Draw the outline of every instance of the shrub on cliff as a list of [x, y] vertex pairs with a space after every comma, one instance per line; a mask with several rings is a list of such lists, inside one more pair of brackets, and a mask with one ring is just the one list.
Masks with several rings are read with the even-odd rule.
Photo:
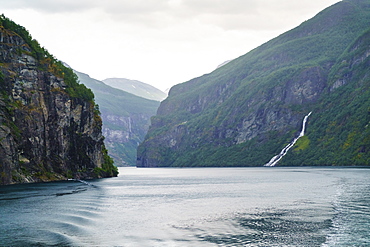
[[41, 47], [37, 40], [33, 39], [29, 33], [24, 27], [17, 24], [2, 14], [0, 17], [0, 26], [2, 26], [6, 29], [10, 30], [18, 34], [27, 44], [31, 49], [31, 55], [37, 59], [40, 63], [40, 69], [50, 71], [56, 76], [60, 77], [64, 80], [68, 87], [66, 91], [70, 96], [76, 98], [80, 98], [87, 101], [94, 102], [94, 95], [91, 90], [84, 85], [79, 83], [77, 75], [73, 71], [73, 70], [65, 66], [64, 66], [62, 62], [58, 60], [52, 55], [43, 47]]

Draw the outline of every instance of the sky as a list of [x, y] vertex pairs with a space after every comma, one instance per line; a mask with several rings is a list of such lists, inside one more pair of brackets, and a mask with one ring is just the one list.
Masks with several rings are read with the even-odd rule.
[[166, 90], [172, 86], [213, 71], [216, 67], [224, 62], [238, 57], [309, 19], [325, 8], [330, 6], [340, 0], [0, 0], [0, 12], [17, 23], [25, 27], [37, 41], [58, 59], [68, 64], [75, 70], [85, 73], [98, 80], [109, 78], [124, 78], [141, 81], [152, 85], [162, 90]]

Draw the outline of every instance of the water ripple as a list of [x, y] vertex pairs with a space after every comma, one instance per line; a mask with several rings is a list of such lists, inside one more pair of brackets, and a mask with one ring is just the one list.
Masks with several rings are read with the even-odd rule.
[[[331, 226], [331, 220], [316, 221], [318, 220], [309, 221], [306, 217], [303, 221], [296, 219], [296, 212], [292, 211], [266, 211], [266, 212], [255, 214], [241, 214], [235, 218], [227, 225], [225, 225], [225, 229], [219, 229], [219, 231], [209, 235], [209, 231], [204, 231], [195, 235], [202, 241], [216, 244], [220, 246], [319, 246], [326, 241], [324, 230]], [[215, 223], [220, 226], [219, 222]]]
[[314, 168], [286, 168], [204, 169], [147, 169], [141, 170], [130, 168], [121, 173], [121, 177], [84, 183], [79, 181], [0, 187], [0, 208], [2, 214], [0, 218], [0, 246], [122, 246], [126, 247], [147, 246], [173, 247], [192, 246], [200, 247], [219, 246], [275, 247], [286, 246], [332, 247], [341, 246], [370, 246], [369, 230], [370, 226], [370, 187], [369, 180], [370, 170]]

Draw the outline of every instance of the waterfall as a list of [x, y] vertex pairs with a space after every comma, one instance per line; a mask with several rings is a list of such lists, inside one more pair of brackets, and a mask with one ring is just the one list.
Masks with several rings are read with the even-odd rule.
[[305, 132], [306, 123], [308, 118], [311, 114], [312, 112], [309, 113], [309, 114], [305, 116], [303, 120], [303, 124], [302, 129], [299, 135], [290, 143], [285, 147], [282, 150], [279, 154], [275, 156], [266, 164], [263, 166], [271, 167], [275, 166], [287, 153], [291, 147], [295, 146], [294, 145], [300, 137], [304, 136]]

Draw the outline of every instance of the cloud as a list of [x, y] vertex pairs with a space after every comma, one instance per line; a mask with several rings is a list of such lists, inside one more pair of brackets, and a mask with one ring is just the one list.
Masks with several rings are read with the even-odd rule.
[[[220, 27], [225, 30], [272, 30], [280, 29], [285, 26], [291, 26], [291, 22], [302, 17], [311, 18], [313, 9], [318, 9], [317, 2], [310, 0], [301, 0], [299, 1], [293, 0], [217, 0], [182, 0], [183, 10], [191, 14], [190, 18], [197, 18], [203, 23]], [[323, 0], [321, 3], [323, 7], [335, 1], [332, 0]]]
[[239, 56], [287, 30], [294, 27], [337, 0], [171, 0], [0, 0], [0, 5], [4, 14], [29, 30], [32, 35], [56, 57], [66, 62], [78, 70], [98, 79], [110, 77], [122, 77], [144, 81], [163, 89], [211, 71], [218, 65], [225, 61]]
[[183, 1], [183, 5], [190, 9], [194, 12], [197, 12], [202, 14], [206, 13], [210, 14], [225, 15], [243, 14], [255, 11], [258, 5], [258, 1], [252, 0], [230, 0], [226, 1], [222, 0], [187, 0]]
[[[84, 12], [97, 9], [113, 20], [133, 24], [138, 24], [145, 27], [159, 29], [175, 25], [175, 23], [199, 23], [217, 27], [227, 31], [232, 30], [272, 30], [284, 26], [288, 26], [296, 17], [309, 12], [317, 3], [313, 4], [311, 0], [300, 0], [299, 2], [295, 0], [155, 0], [46, 0], [0, 0], [0, 3], [3, 9], [32, 9], [40, 12], [54, 14], [59, 13]], [[323, 5], [326, 2], [334, 2], [331, 0], [323, 0]]]
[[1, 7], [4, 9], [30, 9], [46, 13], [55, 13], [78, 12], [88, 11], [92, 9], [99, 9], [111, 15], [133, 15], [137, 14], [139, 15], [156, 13], [157, 12], [165, 12], [169, 4], [170, 0], [10, 0], [0, 0]]
[[0, 3], [3, 9], [30, 9], [46, 13], [76, 12], [85, 10], [94, 7], [94, 1], [84, 0], [52, 0], [54, 1], [46, 0], [10, 0], [12, 1], [6, 0], [0, 0]]

